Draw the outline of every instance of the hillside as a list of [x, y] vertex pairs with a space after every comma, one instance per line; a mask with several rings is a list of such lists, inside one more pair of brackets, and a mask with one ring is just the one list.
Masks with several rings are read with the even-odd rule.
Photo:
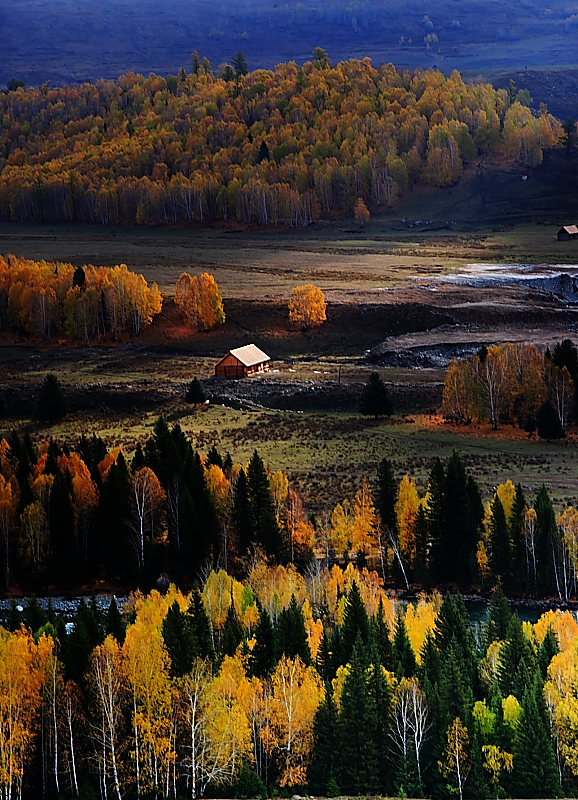
[[458, 73], [397, 71], [391, 64], [376, 69], [369, 59], [346, 61], [332, 68], [323, 49], [317, 51], [315, 59], [298, 68], [295, 63], [281, 64], [273, 71], [258, 70], [247, 74], [243, 62], [217, 76], [206, 62], [197, 62], [192, 72], [167, 77], [126, 74], [117, 80], [55, 89], [22, 89], [0, 93], [0, 109], [7, 131], [0, 141], [0, 216], [19, 222], [84, 222], [104, 224], [180, 225], [217, 220], [246, 224], [299, 226], [354, 210], [361, 227], [370, 212], [390, 207], [414, 185], [452, 186], [458, 182], [465, 166], [480, 155], [532, 167], [542, 163], [544, 149], [557, 145], [561, 135], [559, 123], [547, 113], [534, 114], [527, 106], [527, 93], [464, 81]]

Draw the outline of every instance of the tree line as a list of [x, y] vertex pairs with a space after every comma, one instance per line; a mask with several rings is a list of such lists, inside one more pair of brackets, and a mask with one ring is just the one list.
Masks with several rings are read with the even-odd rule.
[[223, 568], [239, 577], [246, 576], [255, 557], [263, 556], [273, 563], [294, 564], [303, 571], [318, 563], [369, 564], [392, 586], [412, 587], [456, 586], [470, 590], [488, 589], [499, 583], [507, 592], [541, 597], [554, 595], [565, 600], [578, 596], [578, 512], [570, 505], [557, 513], [545, 486], [528, 498], [520, 485], [506, 480], [484, 504], [478, 485], [456, 452], [445, 461], [434, 460], [424, 491], [410, 475], [396, 478], [390, 461], [382, 459], [372, 480], [365, 478], [354, 496], [313, 514], [284, 470], [269, 471], [256, 449], [247, 464], [236, 463], [214, 446], [204, 455], [194, 449], [178, 424], [171, 426], [161, 417], [144, 443], [139, 443], [128, 462], [120, 446], [108, 449], [100, 437], [83, 435], [73, 447], [50, 439], [35, 446], [29, 435], [13, 432], [0, 442], [0, 583], [5, 590], [16, 585], [38, 590], [50, 583], [61, 588], [101, 578], [119, 585], [151, 587], [162, 572], [189, 586], [206, 569]]
[[569, 338], [542, 353], [535, 345], [524, 343], [509, 343], [489, 347], [484, 346], [468, 360], [455, 359], [450, 363], [444, 383], [442, 413], [448, 420], [460, 424], [468, 424], [474, 418], [491, 423], [494, 430], [502, 423], [516, 424], [531, 433], [537, 430], [541, 438], [561, 438], [568, 423], [575, 418], [578, 374], [578, 353], [575, 345]]
[[502, 154], [524, 165], [537, 166], [545, 149], [559, 144], [561, 125], [543, 108], [537, 116], [529, 109], [525, 95], [480, 82], [466, 83], [456, 70], [447, 78], [438, 70], [399, 71], [391, 64], [374, 67], [369, 58], [331, 65], [328, 58], [320, 56], [300, 67], [294, 62], [278, 65], [274, 70], [234, 71], [216, 76], [208, 63], [197, 59], [191, 72], [170, 76], [126, 74], [114, 80], [51, 89], [44, 87], [0, 92], [0, 215], [16, 221], [157, 225], [183, 225], [214, 220], [236, 220], [243, 223], [305, 225], [318, 218], [369, 206], [372, 210], [392, 205], [417, 182], [446, 186], [458, 182], [464, 166], [478, 155]]
[[78, 267], [64, 263], [37, 262], [9, 255], [0, 257], [0, 330], [7, 329], [45, 338], [64, 334], [87, 342], [98, 337], [117, 337], [128, 334], [136, 335], [161, 311], [162, 297], [156, 283], [149, 285], [143, 276], [130, 271], [124, 264], [111, 268], [90, 266]]
[[94, 602], [81, 601], [72, 626], [33, 600], [23, 611], [14, 605], [4, 628], [0, 628], [0, 786], [3, 797], [118, 798], [266, 797], [276, 793], [311, 792], [321, 796], [356, 795], [481, 798], [492, 796], [545, 797], [570, 796], [577, 790], [578, 754], [575, 736], [578, 623], [569, 611], [548, 611], [534, 624], [522, 623], [498, 590], [476, 635], [461, 595], [435, 595], [404, 605], [385, 592], [377, 573], [352, 567], [311, 570], [301, 576], [294, 567], [270, 566], [258, 560], [242, 583], [222, 571], [214, 571], [188, 596], [171, 586], [131, 597], [121, 614], [113, 597], [105, 613]]

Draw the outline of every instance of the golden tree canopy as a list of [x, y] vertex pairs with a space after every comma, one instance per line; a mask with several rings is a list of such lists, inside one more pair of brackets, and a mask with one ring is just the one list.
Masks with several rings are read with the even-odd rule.
[[295, 287], [292, 291], [289, 302], [289, 318], [291, 322], [296, 324], [305, 329], [322, 324], [326, 319], [326, 303], [325, 296], [322, 290], [312, 284], [308, 284]]
[[179, 278], [176, 286], [175, 303], [183, 312], [189, 324], [197, 330], [210, 330], [224, 323], [225, 317], [221, 292], [213, 275], [204, 272], [199, 276], [192, 276], [184, 271]]

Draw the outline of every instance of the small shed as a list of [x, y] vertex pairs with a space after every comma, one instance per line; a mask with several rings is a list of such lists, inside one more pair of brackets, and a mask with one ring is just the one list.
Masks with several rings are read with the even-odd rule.
[[557, 234], [557, 240], [565, 240], [578, 238], [578, 225], [568, 225], [561, 227]]
[[215, 376], [236, 378], [243, 377], [254, 373], [268, 370], [269, 366], [270, 357], [254, 344], [250, 344], [245, 346], [230, 350], [215, 366]]

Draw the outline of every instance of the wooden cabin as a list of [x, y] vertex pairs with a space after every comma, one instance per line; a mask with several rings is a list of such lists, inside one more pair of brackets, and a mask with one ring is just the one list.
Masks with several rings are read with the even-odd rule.
[[557, 234], [557, 240], [565, 240], [574, 239], [578, 238], [578, 225], [568, 225], [562, 227]]
[[219, 377], [238, 378], [259, 372], [265, 371], [269, 369], [269, 365], [270, 357], [254, 344], [250, 344], [245, 346], [230, 350], [215, 366], [215, 376]]

